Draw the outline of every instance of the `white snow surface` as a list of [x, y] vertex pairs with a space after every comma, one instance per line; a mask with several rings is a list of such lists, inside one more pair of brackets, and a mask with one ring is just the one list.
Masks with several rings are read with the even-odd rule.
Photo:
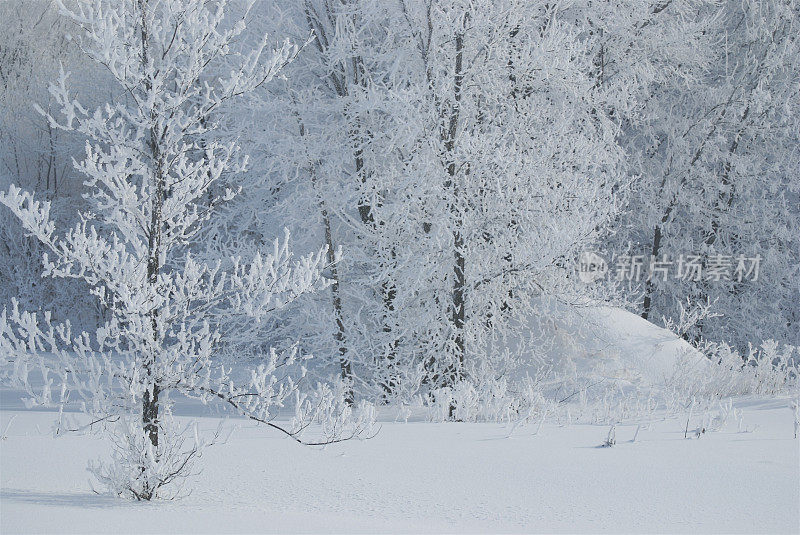
[[[784, 400], [738, 400], [748, 432], [739, 432], [734, 422], [720, 432], [684, 440], [684, 421], [668, 418], [641, 429], [636, 443], [631, 443], [637, 426], [617, 427], [617, 446], [599, 448], [609, 431], [606, 426], [544, 424], [536, 435], [536, 426], [520, 427], [509, 437], [509, 426], [495, 424], [437, 423], [384, 423], [376, 438], [316, 448], [300, 446], [263, 427], [232, 419], [224, 424], [237, 428], [226, 443], [207, 449], [199, 467], [203, 471], [186, 485], [189, 496], [169, 502], [139, 503], [91, 493], [87, 461], [108, 455], [108, 445], [97, 436], [52, 436], [47, 432], [54, 414], [31, 411], [0, 411], [0, 429], [8, 429], [0, 444], [0, 532], [5, 533], [156, 533], [423, 532], [427, 533], [502, 532], [684, 532], [795, 533], [800, 531], [799, 441], [793, 439], [792, 415]], [[200, 418], [202, 429], [216, 429], [217, 418]]]

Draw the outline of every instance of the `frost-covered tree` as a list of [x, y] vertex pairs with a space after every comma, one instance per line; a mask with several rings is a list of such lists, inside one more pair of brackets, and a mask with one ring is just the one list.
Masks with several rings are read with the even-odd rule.
[[[554, 307], [569, 307], [584, 301], [585, 289], [574, 287], [573, 259], [581, 248], [592, 246], [618, 207], [616, 198], [622, 179], [615, 121], [605, 113], [607, 97], [590, 76], [592, 57], [558, 3], [458, 2], [403, 2], [395, 23], [406, 28], [411, 72], [406, 87], [395, 88], [402, 96], [403, 122], [410, 122], [417, 137], [396, 148], [397, 157], [377, 176], [385, 181], [377, 191], [401, 184], [394, 201], [378, 208], [388, 236], [403, 236], [394, 253], [408, 269], [400, 280], [422, 281], [422, 291], [405, 290], [404, 299], [416, 301], [413, 316], [401, 320], [418, 329], [413, 338], [425, 341], [433, 379], [448, 386], [462, 379], [503, 375], [510, 354], [533, 350], [520, 332], [529, 332], [554, 312]], [[415, 224], [406, 224], [410, 212]]]
[[[710, 310], [721, 316], [697, 323], [688, 334], [692, 339], [704, 338], [735, 344], [744, 353], [748, 343], [773, 338], [792, 343], [798, 330], [798, 214], [798, 61], [798, 5], [795, 1], [709, 2], [669, 3], [647, 20], [655, 22], [630, 35], [647, 44], [660, 33], [670, 45], [663, 54], [648, 53], [641, 64], [647, 65], [654, 77], [642, 87], [636, 115], [627, 123], [622, 141], [629, 153], [633, 171], [639, 176], [614, 246], [619, 252], [642, 255], [646, 267], [652, 258], [671, 267], [670, 277], [655, 276], [643, 284], [642, 316], [653, 321], [677, 320], [688, 299], [692, 308], [711, 303]], [[632, 47], [609, 39], [605, 49], [610, 78], [625, 74], [624, 63]], [[702, 276], [677, 278], [680, 256], [697, 255], [704, 259]], [[758, 280], [740, 280], [736, 273], [744, 257], [746, 271], [759, 258]]]
[[[583, 301], [588, 289], [572, 284], [576, 251], [595, 242], [609, 218], [618, 210], [617, 194], [622, 179], [615, 121], [606, 114], [608, 96], [594, 83], [592, 49], [580, 41], [580, 33], [563, 13], [565, 6], [511, 2], [307, 2], [296, 9], [297, 20], [309, 25], [319, 39], [303, 51], [292, 67], [284, 102], [296, 111], [294, 121], [281, 121], [282, 132], [294, 130], [294, 144], [274, 149], [287, 153], [284, 189], [300, 225], [312, 218], [332, 230], [333, 243], [343, 245], [344, 256], [336, 274], [340, 299], [320, 303], [331, 312], [312, 316], [332, 327], [337, 316], [343, 317], [345, 348], [356, 384], [377, 395], [407, 394], [456, 382], [503, 375], [513, 358], [531, 348], [530, 341], [514, 334], [551, 314], [554, 306], [568, 307]], [[334, 328], [313, 330], [330, 334], [326, 347], [333, 347]], [[305, 193], [306, 204], [296, 204], [295, 190]]]
[[[266, 352], [261, 364], [248, 372], [217, 358], [227, 345], [253, 332], [244, 327], [259, 322], [303, 294], [325, 286], [319, 273], [330, 264], [324, 248], [301, 258], [292, 258], [287, 236], [250, 258], [226, 255], [226, 244], [198, 241], [224, 205], [239, 192], [232, 179], [245, 168], [246, 160], [235, 143], [218, 141], [214, 135], [220, 126], [213, 113], [236, 97], [252, 92], [276, 76], [297, 53], [298, 47], [287, 42], [273, 51], [263, 36], [255, 48], [242, 50], [237, 43], [245, 28], [245, 18], [226, 18], [227, 2], [199, 0], [100, 0], [79, 3], [74, 11], [60, 9], [83, 30], [78, 42], [89, 58], [106, 68], [117, 84], [116, 99], [96, 109], [87, 109], [68, 92], [68, 73], [62, 72], [50, 90], [62, 115], [48, 117], [53, 128], [78, 131], [87, 137], [85, 157], [74, 165], [84, 175], [90, 209], [81, 212], [78, 224], [60, 233], [50, 216], [50, 205], [13, 186], [0, 199], [48, 249], [44, 260], [47, 276], [83, 280], [111, 315], [94, 333], [72, 331], [69, 322], [60, 323], [20, 310], [16, 301], [0, 315], [0, 342], [5, 376], [22, 381], [39, 403], [78, 404], [93, 422], [111, 429], [116, 447], [113, 461], [94, 470], [115, 492], [147, 500], [184, 475], [202, 445], [199, 438], [189, 442], [171, 418], [174, 396], [187, 396], [205, 402], [215, 400], [300, 441], [298, 433], [316, 418], [324, 423], [324, 443], [358, 434], [361, 421], [347, 421], [352, 411], [343, 402], [340, 389], [320, 385], [311, 397], [302, 394], [291, 366], [302, 357], [296, 350]], [[288, 399], [297, 407], [293, 424], [281, 427], [271, 420]], [[211, 68], [225, 71], [225, 76], [208, 76]], [[41, 373], [41, 386], [31, 376], [33, 369]]]
[[343, 377], [355, 375], [368, 381], [361, 385], [385, 394], [391, 390], [389, 377], [376, 371], [376, 365], [384, 370], [397, 354], [398, 330], [392, 317], [397, 284], [390, 255], [380, 251], [388, 245], [381, 239], [380, 222], [375, 220], [374, 207], [382, 203], [385, 193], [373, 189], [376, 182], [369, 177], [375, 170], [372, 160], [383, 147], [372, 142], [373, 136], [384, 136], [396, 125], [385, 119], [397, 106], [396, 98], [384, 82], [376, 86], [391, 67], [392, 55], [404, 53], [392, 40], [387, 13], [392, 7], [376, 2], [350, 2], [334, 3], [309, 0], [295, 6], [301, 31], [312, 31], [316, 37], [292, 66], [292, 74], [280, 99], [293, 111], [287, 128], [294, 130], [295, 151], [283, 172], [284, 176], [300, 176], [292, 195], [306, 198], [306, 209], [294, 214], [305, 218], [309, 213], [324, 230], [329, 251], [341, 244], [346, 248], [345, 256], [332, 272], [331, 296], [324, 304], [319, 318], [333, 328], [314, 329], [319, 344], [337, 353]]

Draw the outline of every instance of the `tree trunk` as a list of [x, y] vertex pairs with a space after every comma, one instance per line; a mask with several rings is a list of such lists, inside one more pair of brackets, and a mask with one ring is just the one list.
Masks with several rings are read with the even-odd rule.
[[[304, 9], [307, 23], [310, 30], [314, 32], [316, 36], [315, 43], [321, 54], [325, 54], [330, 44], [330, 37], [327, 33], [324, 18], [327, 14], [327, 22], [333, 24], [333, 18], [327, 6], [324, 14], [319, 13], [307, 2]], [[332, 270], [335, 281], [332, 287], [333, 299], [337, 325], [337, 333], [336, 338], [340, 345], [340, 352], [342, 367], [342, 376], [348, 378], [352, 377], [351, 363], [345, 357], [346, 351], [341, 309], [341, 299], [338, 287], [339, 280], [335, 270]], [[353, 153], [356, 174], [359, 178], [362, 185], [366, 184], [366, 175], [363, 154], [358, 137], [360, 126], [356, 120], [349, 133], [354, 144]], [[328, 78], [335, 92], [339, 97], [344, 98], [350, 95], [348, 78], [346, 68], [339, 72], [333, 71], [329, 73]], [[385, 283], [382, 286], [382, 297], [385, 309], [383, 330], [385, 334], [393, 331], [387, 321], [389, 315], [394, 309], [393, 303], [396, 292], [393, 285]], [[365, 199], [359, 199], [357, 208], [361, 221], [367, 228], [374, 229], [375, 223], [370, 203]], [[356, 56], [351, 59], [352, 71], [352, 85], [364, 85], [360, 73], [362, 66], [361, 57]], [[395, 348], [397, 344], [395, 339], [390, 345], [388, 359], [393, 361]], [[326, 222], [326, 229], [330, 228], [330, 221], [326, 211], [323, 206], [323, 218]], [[333, 244], [328, 242], [330, 252]], [[301, 135], [304, 128], [301, 123]]]
[[[352, 366], [347, 354], [347, 350], [341, 297], [340, 293], [338, 268], [335, 262], [335, 251], [329, 214], [326, 208], [324, 199], [320, 199], [320, 203], [321, 217], [322, 215], [327, 251], [327, 259], [330, 266], [330, 272], [332, 301], [336, 326], [336, 332], [334, 336], [338, 349], [341, 376], [344, 382], [352, 379]], [[317, 189], [317, 181], [316, 170], [312, 161], [309, 170], [313, 187]], [[354, 402], [354, 393], [350, 387], [345, 394], [345, 401], [351, 406]], [[298, 115], [300, 134], [302, 138], [306, 132], [304, 124]]]
[[[732, 206], [734, 198], [733, 184], [730, 177], [732, 169], [730, 159], [724, 165], [724, 170], [721, 177], [721, 183], [724, 189], [729, 189], [728, 193], [720, 191], [717, 207], [719, 207], [712, 217], [711, 227], [711, 231], [706, 237], [705, 242], [706, 246], [710, 248], [717, 242], [721, 229], [721, 224], [720, 219], [723, 212], [727, 212]], [[750, 113], [750, 106], [748, 105], [745, 109], [739, 121], [741, 126], [735, 135], [728, 150], [729, 157], [733, 157], [737, 150], [741, 139], [744, 133], [744, 123], [747, 119]], [[704, 281], [701, 285], [700, 296], [700, 302], [707, 302], [709, 298], [708, 292], [706, 288], [707, 282]], [[697, 329], [696, 342], [699, 342], [703, 334], [704, 322], [702, 319], [697, 322]], [[736, 292], [736, 286], [734, 283], [734, 295]]]
[[[465, 299], [466, 279], [465, 274], [466, 262], [464, 248], [465, 244], [462, 232], [463, 223], [458, 205], [461, 192], [456, 175], [456, 165], [454, 153], [462, 93], [463, 75], [463, 33], [458, 33], [455, 38], [454, 95], [454, 102], [450, 112], [447, 130], [445, 134], [445, 147], [448, 160], [447, 172], [448, 176], [445, 187], [452, 192], [452, 198], [450, 210], [454, 217], [453, 240], [454, 251], [453, 256], [453, 282], [451, 310], [451, 322], [454, 333], [453, 339], [454, 347], [454, 361], [444, 380], [451, 385], [463, 378], [463, 369], [465, 357], [465, 340], [464, 336], [465, 314]], [[454, 408], [450, 407], [451, 418]]]
[[[147, 280], [149, 285], [154, 288], [157, 284], [160, 267], [162, 228], [162, 210], [165, 194], [164, 162], [159, 143], [159, 126], [156, 122], [155, 112], [151, 113], [150, 138], [148, 142], [151, 157], [154, 165], [152, 179], [154, 183], [151, 195], [151, 217], [148, 236]], [[152, 344], [150, 354], [146, 355], [144, 364], [145, 380], [145, 390], [142, 403], [142, 418], [143, 430], [156, 452], [159, 441], [159, 396], [161, 388], [157, 378], [157, 365], [159, 342], [158, 311], [155, 307], [150, 313]], [[141, 12], [141, 24], [142, 68], [146, 69], [149, 63], [148, 50], [147, 0], [139, 0], [138, 4]], [[152, 90], [152, 82], [145, 76], [146, 90]], [[145, 496], [146, 500], [151, 496]]]
[[[648, 279], [646, 283], [643, 305], [643, 311], [641, 315], [643, 319], [648, 320], [651, 311], [652, 301], [652, 295], [654, 291], [654, 286], [652, 280]], [[654, 258], [658, 256], [660, 250], [662, 235], [661, 225], [657, 225], [654, 230], [652, 247], [651, 250], [651, 257]], [[668, 209], [666, 217], [668, 218], [670, 212]], [[666, 221], [662, 218], [662, 224]]]
[[[343, 313], [339, 285], [338, 267], [335, 263], [335, 252], [332, 237], [330, 219], [323, 200], [321, 206], [327, 249], [327, 256], [330, 268], [332, 282], [331, 287], [333, 305], [336, 325], [337, 327], [335, 338], [338, 346], [341, 376], [344, 381], [349, 381], [352, 377], [352, 370], [351, 363], [347, 356], [347, 350], [345, 340], [345, 328], [343, 320]], [[349, 387], [345, 396], [345, 401], [351, 405], [355, 402], [352, 387]]]
[[[394, 311], [394, 303], [396, 296], [396, 285], [390, 280], [382, 283], [381, 288], [384, 307], [383, 332], [389, 340], [385, 357], [387, 364], [388, 377], [383, 381], [381, 385], [384, 391], [384, 399], [388, 401], [389, 396], [392, 394], [397, 386], [397, 379], [395, 375], [395, 371], [396, 355], [398, 342], [397, 338], [392, 336], [391, 316]], [[392, 249], [391, 254], [392, 262], [395, 258], [395, 250]]]

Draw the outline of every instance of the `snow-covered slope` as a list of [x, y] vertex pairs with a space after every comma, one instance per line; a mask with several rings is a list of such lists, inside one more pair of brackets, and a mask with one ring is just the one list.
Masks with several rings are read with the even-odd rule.
[[705, 356], [675, 334], [621, 308], [607, 307], [587, 307], [565, 310], [553, 310], [544, 321], [531, 321], [519, 330], [519, 337], [512, 345], [523, 357], [521, 375], [534, 375], [543, 364], [552, 366], [555, 376], [584, 385], [601, 381], [614, 388], [652, 390], [671, 385], [689, 376], [696, 376], [709, 370], [710, 363]]
[[[548, 324], [545, 338], [553, 341], [538, 352], [538, 359], [550, 362], [558, 374], [587, 379], [604, 379], [622, 386], [649, 388], [665, 386], [682, 375], [702, 373], [711, 365], [707, 358], [685, 341], [671, 332], [655, 325], [635, 314], [619, 308], [607, 307], [588, 307], [560, 315]], [[541, 364], [534, 361], [533, 366]]]

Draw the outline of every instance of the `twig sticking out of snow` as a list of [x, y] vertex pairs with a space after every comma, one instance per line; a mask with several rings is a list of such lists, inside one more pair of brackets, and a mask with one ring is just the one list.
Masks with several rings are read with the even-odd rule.
[[800, 394], [799, 396], [790, 402], [790, 408], [792, 409], [794, 418], [794, 438], [797, 439], [800, 434]]
[[[16, 415], [12, 415], [12, 416], [7, 424], [2, 436], [0, 436], [0, 440], [6, 440], [8, 437], [8, 432], [11, 425], [15, 419], [17, 415], [15, 414]], [[795, 424], [795, 429], [797, 425], [798, 424]]]
[[613, 447], [616, 443], [616, 425], [612, 425], [610, 429], [606, 439], [602, 447]]
[[637, 438], [640, 430], [641, 428], [641, 424], [638, 424], [633, 439], [632, 438], [631, 443], [636, 443]]

